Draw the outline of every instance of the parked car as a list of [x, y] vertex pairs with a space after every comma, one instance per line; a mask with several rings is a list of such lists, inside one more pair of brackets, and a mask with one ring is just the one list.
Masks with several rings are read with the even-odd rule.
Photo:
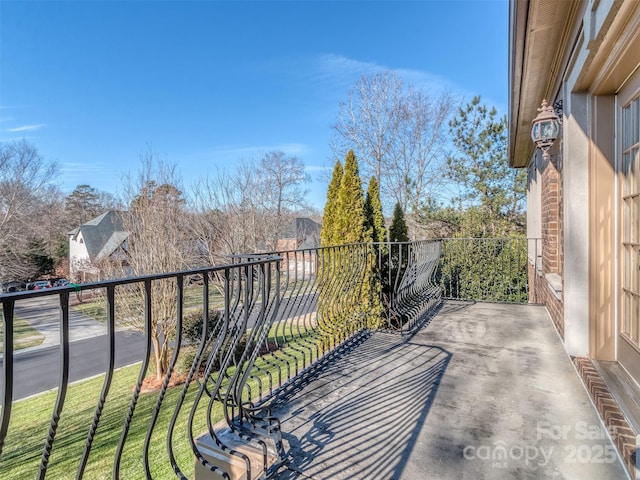
[[4, 282], [0, 284], [0, 293], [11, 293], [21, 291], [25, 289], [25, 284], [21, 282], [17, 281], [7, 281], [9, 282]]
[[30, 284], [29, 289], [36, 290], [48, 288], [52, 288], [52, 284], [50, 280], [39, 280], [41, 281], [36, 281]]
[[70, 284], [70, 281], [64, 278], [62, 278], [57, 280], [56, 280], [53, 285], [55, 287], [62, 287], [66, 286]]

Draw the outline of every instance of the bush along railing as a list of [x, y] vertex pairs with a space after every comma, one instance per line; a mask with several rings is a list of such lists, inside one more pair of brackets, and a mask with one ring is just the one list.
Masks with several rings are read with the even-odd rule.
[[527, 238], [450, 238], [441, 240], [441, 258], [436, 273], [436, 279], [442, 290], [444, 299], [452, 299], [497, 302], [528, 303], [527, 254]]
[[[276, 472], [286, 456], [278, 419], [271, 416], [269, 406], [279, 395], [339, 349], [355, 344], [374, 328], [389, 328], [403, 332], [416, 325], [417, 318], [440, 299], [432, 278], [439, 253], [439, 242], [419, 242], [403, 244], [359, 244], [235, 257], [230, 265], [1, 295], [3, 332], [2, 407], [0, 414], [0, 478], [67, 478], [75, 473], [76, 478], [268, 478]], [[13, 342], [16, 308], [29, 299], [58, 306], [58, 314], [49, 322], [59, 322], [59, 386], [55, 392], [39, 396], [37, 413], [20, 408], [35, 399], [15, 403], [14, 386], [22, 380]], [[69, 384], [73, 362], [82, 362], [70, 340], [76, 314], [72, 301], [91, 291], [91, 309], [83, 309], [104, 321], [104, 335], [97, 337], [91, 361], [103, 361], [102, 378]], [[121, 369], [114, 368], [117, 353], [123, 348], [116, 328], [137, 324], [143, 335], [142, 363]], [[169, 339], [169, 355], [153, 355], [160, 342], [151, 334], [160, 327]], [[155, 389], [148, 387], [154, 363], [162, 362], [162, 375]]]

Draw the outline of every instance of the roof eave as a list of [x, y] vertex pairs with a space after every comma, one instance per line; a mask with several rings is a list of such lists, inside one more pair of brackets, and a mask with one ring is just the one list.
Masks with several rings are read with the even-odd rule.
[[561, 72], [560, 66], [564, 60], [569, 35], [567, 35], [573, 24], [582, 0], [572, 0], [560, 2], [553, 0], [512, 0], [510, 4], [509, 19], [509, 136], [508, 159], [510, 167], [519, 168], [527, 166], [535, 148], [530, 136], [531, 123], [537, 114], [537, 109], [543, 99], [553, 101], [559, 89]]

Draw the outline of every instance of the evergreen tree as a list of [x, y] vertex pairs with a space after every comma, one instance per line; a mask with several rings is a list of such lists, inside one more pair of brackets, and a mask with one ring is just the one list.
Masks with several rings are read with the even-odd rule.
[[382, 208], [379, 190], [379, 185], [374, 175], [370, 180], [365, 201], [365, 215], [367, 224], [367, 228], [369, 231], [368, 237], [374, 242], [384, 242], [386, 239], [386, 230], [384, 216], [382, 212]]
[[[364, 196], [358, 168], [358, 163], [354, 153], [350, 151], [347, 155], [342, 176], [340, 167], [337, 163], [329, 190], [322, 233], [322, 245], [343, 245], [340, 247], [323, 250], [319, 270], [319, 282], [321, 289], [318, 301], [318, 312], [319, 320], [326, 332], [342, 332], [338, 336], [351, 334], [356, 322], [368, 318], [371, 311], [371, 296], [369, 264], [372, 256], [366, 245], [352, 245], [346, 248], [344, 245], [364, 242], [366, 224], [364, 206]], [[335, 188], [340, 178], [339, 187]]]
[[336, 240], [334, 233], [336, 219], [336, 215], [338, 210], [338, 193], [341, 183], [343, 175], [343, 170], [341, 162], [338, 160], [335, 164], [331, 181], [328, 188], [327, 197], [327, 201], [324, 208], [323, 221], [321, 231], [321, 246], [327, 246], [332, 245], [340, 242]]
[[44, 252], [46, 250], [44, 241], [40, 239], [32, 239], [29, 243], [29, 252], [27, 255], [27, 260], [31, 265], [35, 274], [35, 278], [44, 275], [49, 275], [54, 273], [55, 265], [55, 260]]
[[98, 193], [96, 189], [86, 184], [76, 186], [72, 193], [67, 196], [65, 200], [65, 212], [69, 219], [70, 224], [75, 227], [83, 224], [102, 213]]
[[345, 161], [345, 165], [338, 193], [337, 209], [335, 218], [334, 239], [341, 244], [358, 243], [365, 240], [365, 229], [366, 225], [364, 207], [364, 196], [361, 181], [359, 174], [358, 162], [353, 151], [349, 151]]
[[409, 242], [408, 232], [408, 228], [406, 224], [404, 213], [400, 204], [396, 203], [395, 207], [393, 212], [392, 221], [389, 231], [389, 240], [392, 242]]
[[365, 285], [369, 285], [369, 292], [364, 297], [363, 302], [367, 312], [368, 326], [372, 328], [378, 328], [383, 314], [382, 299], [383, 288], [381, 274], [388, 268], [386, 260], [386, 245], [378, 245], [386, 240], [386, 230], [379, 191], [379, 186], [376, 176], [371, 176], [364, 205], [366, 225], [365, 241], [377, 243], [370, 248], [369, 261], [365, 275]]
[[[404, 212], [400, 203], [396, 202], [394, 209], [391, 224], [389, 230], [389, 246], [388, 265], [384, 266], [386, 275], [383, 275], [383, 294], [386, 299], [391, 299], [393, 295], [393, 289], [404, 276], [408, 264], [408, 260], [411, 248], [408, 236], [408, 228], [406, 224]], [[396, 315], [392, 315], [389, 319], [392, 327], [396, 327], [400, 326], [401, 320]]]
[[469, 210], [474, 209], [474, 218], [469, 232], [462, 232], [468, 236], [500, 236], [512, 230], [514, 226], [524, 226], [523, 206], [524, 208], [526, 173], [525, 169], [510, 169], [506, 160], [508, 139], [506, 116], [499, 117], [495, 108], [490, 109], [481, 103], [480, 97], [476, 96], [464, 107], [459, 109], [457, 116], [450, 122], [451, 134], [455, 149], [454, 154], [447, 159], [447, 177], [463, 187], [463, 195], [457, 200]]

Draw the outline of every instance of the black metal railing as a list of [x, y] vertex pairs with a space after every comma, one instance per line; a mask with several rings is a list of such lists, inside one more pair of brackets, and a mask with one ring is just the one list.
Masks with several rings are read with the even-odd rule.
[[415, 242], [374, 244], [378, 254], [378, 271], [380, 275], [382, 286], [383, 312], [386, 316], [386, 327], [401, 330], [413, 329], [424, 313], [434, 307], [441, 300], [441, 290], [435, 279], [436, 269], [440, 262], [441, 248], [441, 241], [424, 240]]
[[532, 266], [535, 272], [539, 273], [542, 272], [542, 238], [527, 238], [527, 251], [528, 261]]
[[[0, 478], [19, 478], [35, 474], [39, 478], [68, 478], [74, 471], [77, 478], [194, 478], [269, 478], [282, 463], [285, 455], [278, 419], [270, 415], [269, 405], [279, 392], [342, 346], [376, 328], [406, 331], [415, 327], [420, 317], [440, 300], [440, 291], [433, 280], [440, 257], [440, 242], [426, 241], [401, 244], [359, 244], [234, 257], [230, 265], [70, 286], [54, 289], [0, 295], [3, 315], [2, 409], [0, 416]], [[59, 325], [58, 345], [52, 359], [59, 364], [59, 384], [51, 404], [36, 412], [23, 412], [14, 397], [14, 386], [22, 381], [19, 364], [24, 355], [15, 356], [14, 339], [17, 305], [35, 299], [54, 299], [60, 312], [50, 319]], [[71, 301], [80, 296], [94, 307], [90, 311], [103, 322], [104, 334], [97, 339], [99, 347], [90, 353], [103, 363], [101, 383], [89, 392], [70, 382], [70, 368], [84, 359], [75, 352], [71, 336], [76, 306]], [[141, 362], [135, 366], [116, 370], [115, 361], [122, 348], [117, 332], [120, 325], [137, 325], [143, 336]], [[170, 348], [160, 384], [152, 392], [145, 392], [146, 381], [152, 374], [155, 348], [165, 339]], [[160, 309], [169, 294], [171, 309]]]
[[441, 248], [441, 257], [436, 273], [436, 281], [441, 288], [443, 297], [449, 299], [497, 302], [528, 303], [528, 281], [527, 272], [528, 240], [524, 238], [448, 238], [440, 240]]

